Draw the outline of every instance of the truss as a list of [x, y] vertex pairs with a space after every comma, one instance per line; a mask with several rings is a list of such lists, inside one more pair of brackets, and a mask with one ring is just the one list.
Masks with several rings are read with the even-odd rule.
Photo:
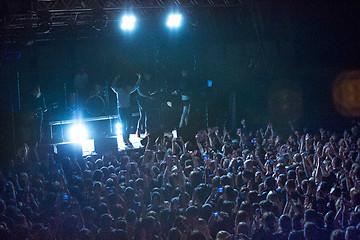
[[85, 9], [110, 8], [144, 8], [148, 7], [171, 6], [214, 6], [218, 5], [225, 6], [241, 4], [242, 0], [126, 0], [128, 1], [120, 0], [39, 0], [37, 4], [37, 10], [62, 10]]
[[40, 19], [40, 13], [46, 13], [52, 23], [52, 27], [57, 27], [73, 25], [82, 26], [80, 25], [90, 24], [94, 19], [94, 10], [102, 10], [106, 19], [110, 21], [118, 19], [119, 13], [124, 10], [129, 9], [136, 11], [142, 16], [144, 17], [152, 11], [156, 10], [172, 8], [187, 8], [232, 7], [239, 7], [244, 5], [245, 0], [161, 0], [126, 0], [67, 0], [33, 0], [32, 4], [26, 11], [26, 13], [6, 14], [1, 19], [0, 29], [7, 31], [32, 28], [36, 28]]

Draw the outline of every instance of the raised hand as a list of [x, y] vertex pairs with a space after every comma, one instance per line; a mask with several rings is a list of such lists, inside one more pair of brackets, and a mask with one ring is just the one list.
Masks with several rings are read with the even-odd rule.
[[244, 128], [246, 124], [246, 123], [245, 119], [243, 119], [242, 118], [241, 123], [243, 126]]

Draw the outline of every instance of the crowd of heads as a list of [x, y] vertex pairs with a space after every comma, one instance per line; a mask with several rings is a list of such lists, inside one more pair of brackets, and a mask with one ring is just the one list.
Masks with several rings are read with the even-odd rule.
[[279, 136], [270, 124], [263, 130], [247, 131], [244, 120], [238, 131], [230, 132], [224, 129], [212, 128], [200, 131], [188, 141], [167, 136], [157, 138], [154, 146], [108, 153], [103, 156], [92, 155], [79, 158], [65, 158], [50, 154], [41, 157], [39, 161], [23, 158], [12, 161], [0, 173], [0, 239], [119, 239], [201, 240], [262, 239], [297, 240], [327, 239], [336, 240], [358, 240], [360, 235], [360, 129], [358, 124], [345, 132], [337, 133], [322, 129], [314, 133], [294, 131], [289, 135]]

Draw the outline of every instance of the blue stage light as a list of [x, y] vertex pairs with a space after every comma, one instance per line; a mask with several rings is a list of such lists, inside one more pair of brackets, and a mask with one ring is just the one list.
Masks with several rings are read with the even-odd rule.
[[81, 142], [87, 139], [88, 138], [88, 134], [87, 130], [84, 125], [79, 124], [77, 125], [75, 125], [70, 128], [70, 140], [74, 142]]
[[121, 25], [121, 29], [125, 31], [132, 31], [135, 27], [136, 19], [134, 15], [124, 15], [122, 18]]
[[178, 13], [173, 13], [169, 15], [167, 19], [167, 23], [166, 23], [169, 28], [176, 28], [180, 27], [180, 26], [182, 22], [182, 15]]
[[115, 131], [117, 136], [123, 135], [122, 134], [122, 124], [121, 123], [117, 123], [115, 126]]

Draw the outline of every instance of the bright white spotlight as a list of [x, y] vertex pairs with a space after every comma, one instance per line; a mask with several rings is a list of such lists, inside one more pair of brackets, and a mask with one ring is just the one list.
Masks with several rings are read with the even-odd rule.
[[70, 140], [76, 142], [81, 142], [87, 139], [87, 132], [86, 128], [82, 125], [75, 125], [70, 128]]
[[90, 155], [95, 152], [94, 141], [94, 139], [89, 139], [82, 141], [82, 155], [85, 156]]
[[117, 136], [123, 135], [122, 134], [122, 124], [121, 123], [117, 123], [115, 126], [115, 131]]
[[121, 25], [121, 29], [123, 30], [130, 31], [134, 29], [135, 27], [135, 25], [136, 19], [134, 15], [124, 15], [122, 18]]
[[170, 14], [168, 17], [167, 22], [167, 26], [170, 28], [178, 28], [181, 24], [182, 19], [182, 15], [178, 13], [174, 14]]

